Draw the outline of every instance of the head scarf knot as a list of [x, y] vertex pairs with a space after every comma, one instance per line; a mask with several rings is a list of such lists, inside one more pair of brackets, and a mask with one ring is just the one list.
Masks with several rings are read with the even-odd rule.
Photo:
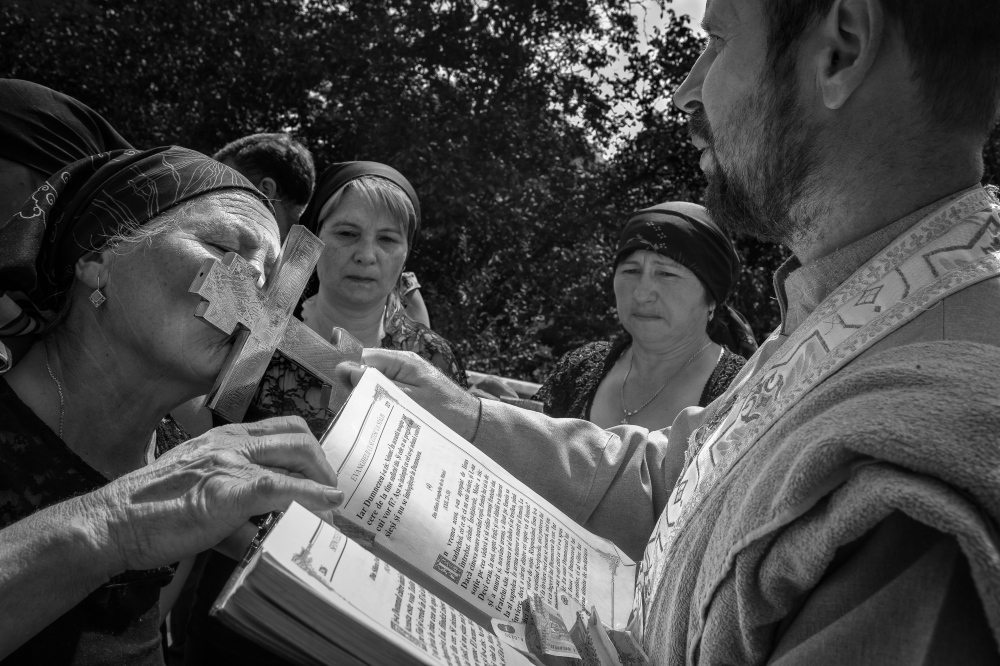
[[77, 260], [89, 252], [101, 249], [108, 240], [123, 231], [143, 225], [180, 203], [217, 190], [236, 189], [248, 192], [270, 209], [267, 199], [241, 174], [195, 151], [177, 147], [160, 147], [145, 151], [117, 150], [87, 157], [67, 166], [49, 178], [14, 216], [0, 226], [0, 284], [4, 290], [23, 292], [38, 310], [58, 309], [62, 296], [71, 284]]
[[734, 353], [749, 358], [757, 348], [752, 331], [744, 317], [726, 303], [737, 281], [742, 264], [730, 239], [710, 218], [703, 206], [685, 202], [669, 202], [638, 211], [630, 216], [621, 235], [614, 261], [614, 268], [636, 251], [645, 250], [654, 252], [677, 262], [693, 272], [716, 304], [715, 314], [709, 323], [708, 334], [713, 341], [728, 348]]

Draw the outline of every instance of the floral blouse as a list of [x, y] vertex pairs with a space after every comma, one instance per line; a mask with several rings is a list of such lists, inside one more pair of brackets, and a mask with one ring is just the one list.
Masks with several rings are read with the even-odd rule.
[[[254, 421], [269, 417], [295, 414], [304, 417], [316, 438], [321, 437], [334, 416], [321, 404], [322, 382], [284, 356], [277, 354], [269, 366], [248, 409], [245, 421]], [[381, 342], [381, 348], [413, 352], [432, 362], [451, 379], [464, 388], [468, 388], [465, 370], [460, 358], [446, 339], [425, 326], [413, 320], [401, 310], [388, 320], [385, 327], [386, 333]]]
[[[610, 342], [604, 341], [590, 343], [568, 353], [561, 358], [554, 370], [533, 399], [544, 402], [546, 414], [559, 418], [575, 418], [589, 420], [593, 400], [600, 383], [620, 356], [631, 343], [631, 337], [624, 335]], [[723, 393], [746, 362], [744, 358], [723, 347], [723, 352], [718, 363], [703, 389], [698, 406], [706, 406]]]

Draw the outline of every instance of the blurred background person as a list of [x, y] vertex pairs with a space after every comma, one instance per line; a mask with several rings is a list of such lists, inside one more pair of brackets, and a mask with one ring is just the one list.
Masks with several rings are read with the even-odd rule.
[[7, 221], [47, 178], [66, 165], [91, 155], [111, 150], [133, 148], [104, 118], [78, 100], [35, 83], [14, 79], [0, 79], [0, 225]]
[[312, 155], [304, 145], [287, 134], [281, 133], [259, 133], [240, 138], [226, 145], [212, 157], [241, 173], [271, 201], [283, 242], [291, 227], [298, 222], [309, 201], [314, 189], [316, 174]]
[[[243, 137], [226, 145], [214, 155], [215, 159], [237, 170], [246, 177], [271, 200], [283, 241], [291, 226], [298, 223], [313, 193], [316, 176], [313, 159], [310, 152], [304, 145], [287, 134], [281, 133], [260, 133]], [[430, 328], [430, 318], [420, 290], [421, 286], [414, 272], [403, 272], [399, 281], [399, 295], [406, 313], [414, 320]]]
[[[448, 341], [408, 316], [401, 306], [398, 285], [407, 258], [419, 232], [420, 214], [419, 199], [407, 179], [392, 167], [374, 162], [349, 162], [331, 165], [319, 178], [315, 195], [301, 221], [325, 243], [315, 274], [306, 289], [298, 314], [305, 324], [328, 340], [334, 327], [344, 328], [365, 346], [413, 352], [428, 360], [458, 385], [468, 387], [464, 367]], [[214, 551], [207, 555], [186, 632], [185, 664], [251, 663], [258, 664], [284, 664], [284, 660], [263, 652], [259, 647], [207, 615], [238, 562]], [[333, 417], [320, 400], [323, 383], [281, 355], [276, 355], [262, 380], [245, 420], [292, 414], [304, 417], [317, 438], [323, 434]]]
[[[78, 100], [35, 83], [14, 79], [0, 79], [0, 230], [48, 177], [67, 165], [97, 153], [132, 147], [104, 118]], [[33, 340], [25, 337], [37, 332], [43, 321], [24, 298], [8, 285], [0, 282], [0, 338], [11, 351], [5, 352], [0, 347], [0, 373], [25, 351]], [[0, 245], [0, 264], [19, 260], [18, 247], [13, 244]]]
[[585, 419], [606, 428], [622, 424], [636, 424], [655, 431], [669, 426], [680, 411], [689, 406], [705, 406], [722, 394], [757, 347], [746, 319], [726, 304], [740, 272], [740, 260], [729, 238], [711, 221], [703, 206], [676, 201], [641, 210], [630, 216], [622, 233], [614, 259], [614, 288], [618, 317], [624, 331], [615, 340], [590, 343], [563, 356], [534, 399], [544, 403], [546, 413], [553, 416]]

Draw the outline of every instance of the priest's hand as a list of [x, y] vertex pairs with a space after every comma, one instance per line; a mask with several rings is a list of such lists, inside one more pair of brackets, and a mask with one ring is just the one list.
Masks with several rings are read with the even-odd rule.
[[214, 429], [171, 450], [150, 465], [113, 481], [94, 495], [107, 520], [106, 540], [118, 557], [112, 560], [111, 576], [126, 569], [143, 569], [159, 567], [208, 549], [247, 524], [249, 517], [286, 508], [293, 500], [316, 512], [334, 510], [342, 501], [342, 491], [336, 490], [337, 476], [304, 421], [298, 417], [281, 417], [248, 424], [234, 424]]
[[365, 349], [363, 353], [364, 366], [346, 362], [339, 367], [350, 373], [351, 386], [356, 386], [361, 379], [367, 366], [378, 370], [423, 407], [465, 439], [470, 440], [474, 437], [478, 424], [481, 407], [480, 400], [453, 382], [431, 363], [414, 353], [379, 349]]

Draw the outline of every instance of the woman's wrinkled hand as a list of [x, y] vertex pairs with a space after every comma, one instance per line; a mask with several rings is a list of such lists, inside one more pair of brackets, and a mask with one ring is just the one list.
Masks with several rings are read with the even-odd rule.
[[148, 466], [112, 481], [94, 495], [107, 517], [105, 538], [110, 551], [119, 553], [119, 561], [110, 564], [112, 576], [126, 569], [144, 569], [162, 566], [208, 549], [245, 525], [251, 516], [285, 509], [293, 500], [316, 512], [331, 511], [343, 502], [342, 492], [336, 489], [337, 476], [303, 419], [297, 417], [281, 417], [248, 424], [234, 424], [216, 428], [173, 449]]

